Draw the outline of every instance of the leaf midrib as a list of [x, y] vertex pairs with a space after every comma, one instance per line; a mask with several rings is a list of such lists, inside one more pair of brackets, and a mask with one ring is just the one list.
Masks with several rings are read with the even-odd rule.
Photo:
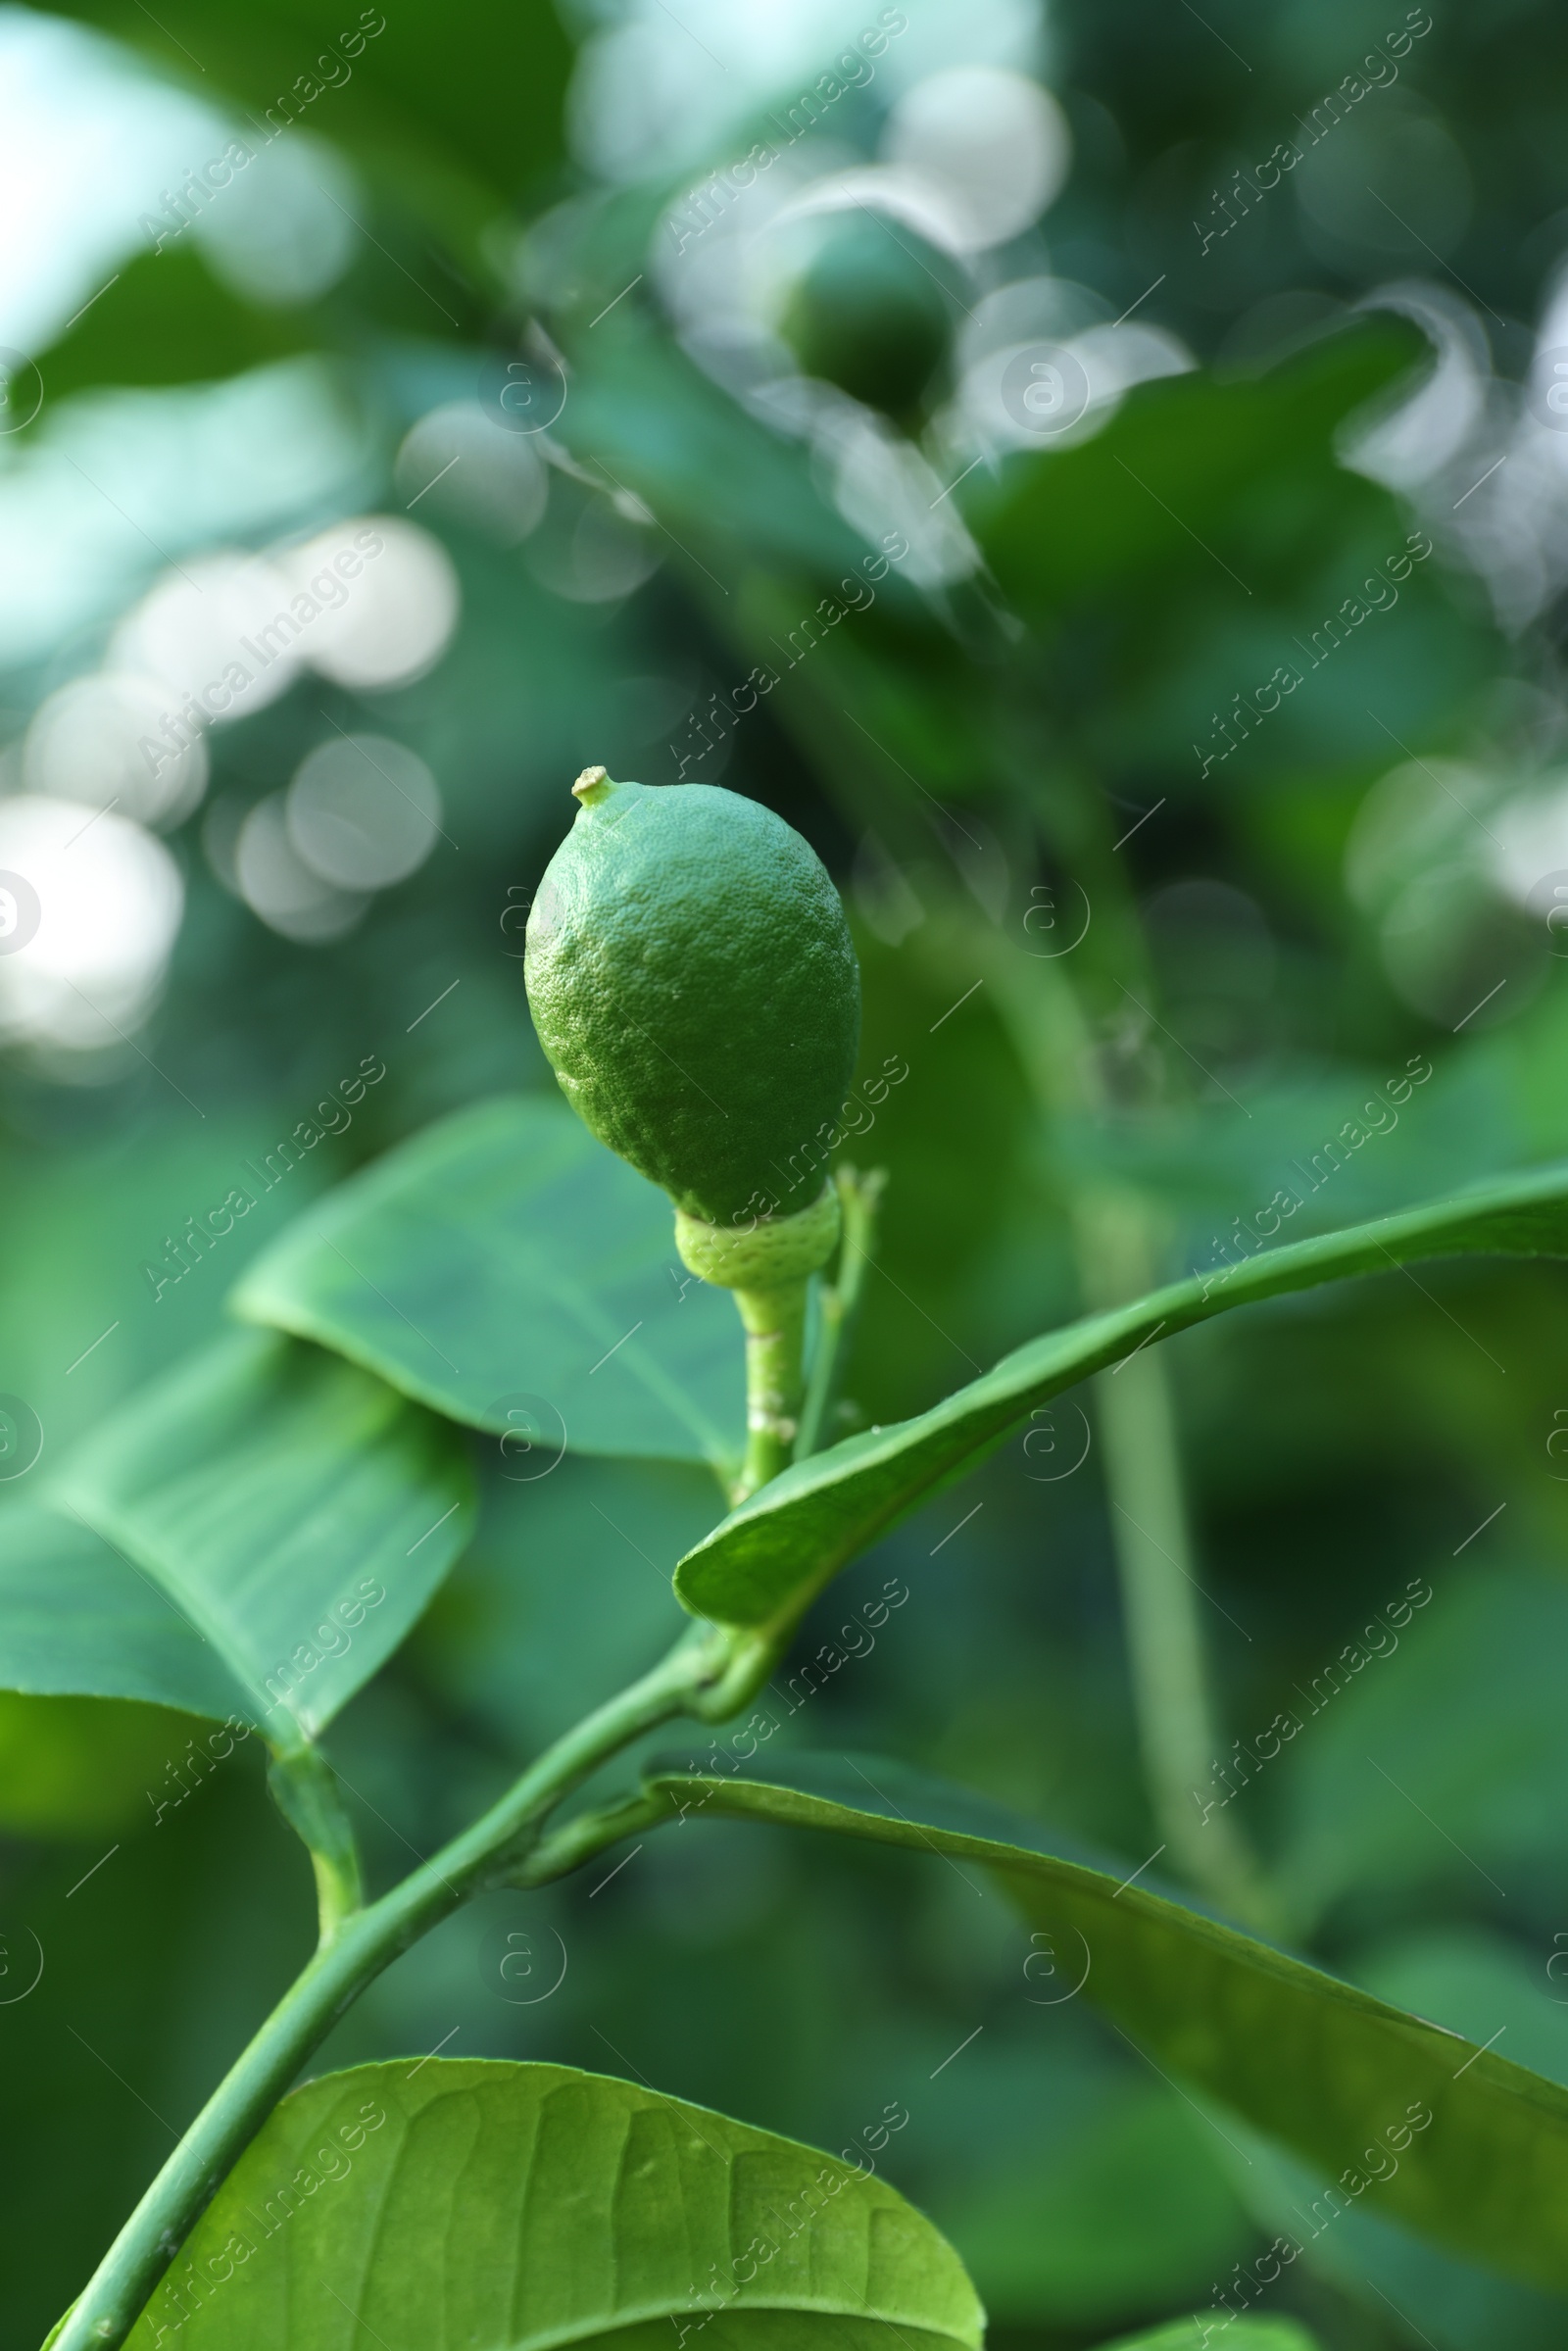
[[[1325, 1280], [1396, 1269], [1412, 1261], [1472, 1253], [1460, 1236], [1471, 1218], [1481, 1227], [1563, 1205], [1568, 1169], [1560, 1164], [1510, 1181], [1261, 1252], [1237, 1266], [1222, 1286], [1196, 1275], [1164, 1287], [1126, 1306], [1084, 1318], [1025, 1343], [955, 1396], [886, 1430], [878, 1443], [836, 1464], [833, 1447], [776, 1481], [706, 1539], [677, 1566], [677, 1591], [687, 1562], [717, 1558], [716, 1581], [743, 1584], [747, 1580], [746, 1532], [756, 1528], [765, 1544], [796, 1510], [806, 1517], [813, 1499], [919, 1456], [928, 1438], [931, 1457], [882, 1499], [873, 1487], [817, 1568], [785, 1592], [766, 1592], [763, 1606], [738, 1621], [762, 1621], [781, 1603], [819, 1586], [1014, 1422], [1023, 1410], [1106, 1368], [1118, 1355], [1164, 1330], [1173, 1336], [1245, 1302], [1262, 1302], [1315, 1286], [1313, 1272], [1326, 1264]], [[1473, 1253], [1543, 1255], [1568, 1254], [1568, 1233], [1554, 1252], [1544, 1233], [1528, 1244], [1505, 1229]], [[692, 1591], [692, 1605], [721, 1613], [725, 1593]]]
[[[722, 1813], [727, 1792], [741, 1788], [773, 1801], [735, 1807], [745, 1818], [772, 1818], [780, 1826], [810, 1825], [909, 1849], [956, 1850], [998, 1871], [1056, 1876], [1075, 1890], [1102, 1904], [1114, 1899], [1162, 1929], [1178, 1926], [1226, 1957], [1289, 1984], [1306, 1976], [1319, 1995], [1363, 2017], [1372, 2015], [1422, 2049], [1434, 2038], [1467, 2050], [1478, 2048], [1467, 2036], [1390, 2003], [1320, 1967], [1169, 1896], [1117, 1881], [1092, 1865], [1033, 1847], [880, 1812], [780, 1781], [661, 1774], [646, 1784], [657, 1792], [697, 1787], [712, 1789], [711, 1807]], [[1505, 2112], [1523, 2100], [1557, 2125], [1568, 2128], [1568, 2087], [1490, 2051], [1477, 2051], [1477, 2062], [1468, 2069], [1475, 2085]]]
[[84, 1491], [62, 1502], [114, 1546], [122, 1546], [157, 1585], [194, 1632], [213, 1648], [243, 1693], [265, 1713], [271, 1710], [245, 1655], [236, 1646], [231, 1626], [224, 1617], [206, 1604], [204, 1595], [194, 1593], [182, 1581], [172, 1579], [163, 1559], [97, 1491]]
[[[309, 1301], [279, 1288], [276, 1269], [311, 1264], [320, 1247], [330, 1247], [333, 1234], [352, 1230], [368, 1212], [399, 1221], [408, 1229], [435, 1230], [471, 1257], [471, 1237], [455, 1215], [421, 1199], [416, 1204], [408, 1195], [431, 1180], [426, 1171], [399, 1168], [398, 1182], [331, 1198], [298, 1232], [256, 1286], [256, 1296], [287, 1329], [322, 1341], [384, 1379], [394, 1364], [399, 1375], [396, 1385], [451, 1416], [452, 1396], [405, 1367], [396, 1355], [376, 1360], [334, 1314], [336, 1299], [354, 1277], [370, 1290], [375, 1287], [352, 1266], [329, 1280], [324, 1296], [318, 1281], [311, 1281]], [[612, 1345], [616, 1337], [609, 1317], [579, 1294], [560, 1288], [547, 1256], [514, 1226], [497, 1217], [504, 1262], [543, 1294], [567, 1325], [595, 1345]], [[736, 1449], [702, 1408], [631, 1339], [617, 1352], [650, 1398], [661, 1405], [702, 1445], [705, 1458], [717, 1470], [728, 1467]], [[562, 1151], [545, 1180], [559, 1182], [593, 1151], [592, 1140], [583, 1134], [584, 1150]]]

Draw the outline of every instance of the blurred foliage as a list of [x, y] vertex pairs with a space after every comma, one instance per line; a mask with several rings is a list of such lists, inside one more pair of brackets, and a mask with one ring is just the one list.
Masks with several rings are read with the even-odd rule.
[[[1532, 473], [1538, 591], [1521, 605], [1503, 560], [1531, 517], [1499, 500], [1532, 458], [1527, 386], [1568, 231], [1568, 19], [1535, 1], [1440, 15], [1293, 181], [1250, 201], [1233, 193], [1400, 18], [1356, 6], [1060, 7], [1019, 45], [1065, 111], [1073, 167], [1045, 220], [963, 272], [865, 214], [796, 275], [769, 324], [823, 382], [810, 431], [675, 317], [664, 208], [748, 149], [822, 62], [779, 48], [776, 88], [723, 107], [667, 99], [688, 145], [625, 171], [590, 121], [579, 56], [614, 11], [400, 3], [291, 133], [337, 164], [355, 232], [340, 275], [287, 300], [246, 292], [194, 233], [156, 253], [130, 227], [159, 191], [125, 186], [119, 278], [86, 311], [65, 265], [38, 420], [1, 445], [0, 484], [92, 462], [74, 431], [132, 435], [254, 370], [316, 354], [340, 471], [253, 482], [240, 447], [233, 521], [181, 498], [192, 406], [162, 497], [50, 645], [0, 673], [3, 792], [39, 701], [103, 659], [113, 624], [164, 568], [213, 545], [301, 538], [347, 512], [413, 513], [457, 566], [463, 623], [429, 674], [364, 692], [315, 676], [210, 737], [210, 793], [169, 836], [187, 901], [168, 984], [145, 1030], [95, 1056], [16, 1046], [0, 1067], [0, 1388], [28, 1401], [53, 1459], [220, 1327], [224, 1293], [308, 1199], [442, 1114], [547, 1079], [523, 1006], [517, 916], [563, 828], [578, 767], [723, 782], [772, 805], [813, 840], [852, 906], [866, 977], [865, 1072], [899, 1053], [911, 1070], [848, 1152], [892, 1174], [842, 1428], [912, 1413], [1082, 1303], [1074, 1203], [1132, 1194], [1169, 1273], [1200, 1265], [1415, 1055], [1436, 1074], [1339, 1168], [1301, 1221], [1343, 1224], [1565, 1151], [1568, 995], [1550, 930], [1500, 900], [1472, 830], [1447, 863], [1401, 836], [1390, 856], [1401, 922], [1346, 875], [1380, 778], [1415, 759], [1443, 796], [1461, 762], [1504, 805], [1562, 761], [1563, 513]], [[1432, 1605], [1229, 1809], [1297, 1898], [1292, 1933], [1355, 1981], [1565, 2081], [1561, 1799], [1568, 1768], [1561, 1270], [1474, 1266], [1272, 1305], [1177, 1340], [1170, 1359], [1225, 1740], [1252, 1739], [1416, 1576]], [[1175, 2088], [1078, 2003], [1022, 2012], [1022, 1932], [940, 1866], [715, 1822], [649, 1842], [613, 1880], [486, 1898], [405, 1958], [332, 2035], [329, 2064], [432, 2048], [608, 2068], [834, 2148], [894, 2096], [912, 2114], [887, 2168], [965, 2254], [1009, 2351], [1057, 2351], [1201, 2308], [1320, 2183]], [[24, 2156], [8, 2212], [5, 2346], [39, 2341], [170, 2141], [308, 1947], [307, 1876], [243, 1752], [160, 1822], [154, 1801], [191, 1728], [153, 1708], [13, 1696], [0, 1712], [6, 1979], [45, 1954], [38, 1990], [4, 2011], [7, 2143]], [[1019, 1439], [973, 1479], [977, 1518], [941, 1502], [850, 1572], [802, 1631], [803, 1657], [893, 1576], [910, 1592], [868, 1655], [803, 1707], [799, 1743], [898, 1752], [1138, 1861], [1160, 1841], [1140, 1770], [1101, 1448], [1059, 1478]], [[378, 1878], [453, 1831], [551, 1732], [651, 1655], [672, 1615], [667, 1568], [712, 1516], [706, 1471], [573, 1458], [537, 1486], [505, 1483], [488, 1447], [478, 1536], [400, 1655], [346, 1708], [334, 1739]], [[333, 726], [392, 736], [437, 777], [447, 837], [339, 939], [307, 945], [266, 926], [234, 883], [240, 824]], [[947, 409], [974, 312], [1003, 285], [1050, 275], [1100, 327], [1132, 311], [1198, 365], [1131, 387], [1062, 447], [973, 449]], [[1279, 2299], [1338, 2351], [1559, 2342], [1564, 2309], [1355, 2211], [1292, 2275]], [[306, 0], [230, 12], [107, 0], [74, 15], [244, 134], [351, 24]], [[546, 518], [522, 536], [397, 453], [431, 410], [479, 400], [514, 362], [567, 396], [542, 437]], [[388, 1078], [189, 1278], [156, 1298], [140, 1268], [368, 1052]], [[1481, 357], [1472, 418], [1425, 468], [1371, 464], [1366, 437], [1441, 378], [1444, 318]], [[811, 149], [823, 172], [870, 158], [899, 48]], [[1328, 659], [1313, 634], [1416, 534], [1435, 549]], [[1089, 1042], [1096, 1099], [1062, 1101], [1048, 1042], [1064, 974]], [[965, 10], [919, 0], [906, 42], [963, 62]], [[1221, 721], [1285, 662], [1301, 683], [1227, 751]], [[551, 1996], [513, 2002], [493, 1954], [514, 1930], [531, 1944]], [[917, 548], [858, 593], [887, 531]], [[737, 721], [737, 690], [760, 664], [778, 683]]]

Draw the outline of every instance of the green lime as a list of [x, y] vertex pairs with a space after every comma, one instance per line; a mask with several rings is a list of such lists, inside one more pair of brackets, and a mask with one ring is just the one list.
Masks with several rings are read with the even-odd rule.
[[857, 399], [897, 418], [920, 413], [947, 360], [953, 336], [953, 265], [914, 233], [880, 217], [864, 215], [834, 222], [822, 247], [793, 288], [780, 320], [781, 331], [806, 374], [835, 383]]
[[858, 966], [838, 893], [814, 852], [787, 823], [755, 801], [696, 783], [650, 788], [588, 768], [573, 787], [582, 807], [546, 871], [527, 923], [525, 981], [538, 1037], [566, 1095], [595, 1135], [671, 1195], [685, 1214], [722, 1226], [805, 1211], [822, 1192], [837, 1118], [855, 1067], [860, 1014]]

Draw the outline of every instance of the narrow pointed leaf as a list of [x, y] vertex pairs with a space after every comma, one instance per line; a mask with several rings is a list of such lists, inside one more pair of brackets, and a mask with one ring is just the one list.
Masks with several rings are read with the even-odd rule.
[[177, 2337], [192, 2351], [432, 2351], [437, 2344], [527, 2351], [599, 2343], [664, 2351], [699, 2333], [704, 2351], [979, 2351], [984, 2316], [957, 2255], [923, 2217], [882, 2180], [809, 2148], [636, 2084], [550, 2064], [438, 2060], [361, 2067], [311, 2082], [282, 2101], [226, 2181], [128, 2339], [133, 2351]]
[[536, 1448], [706, 1461], [727, 1471], [743, 1441], [743, 1340], [731, 1300], [684, 1274], [674, 1253], [671, 1206], [665, 1197], [599, 1144], [561, 1099], [536, 1097], [490, 1101], [439, 1123], [311, 1207], [248, 1272], [232, 1301], [239, 1314], [328, 1346], [451, 1418], [499, 1435], [519, 1429]]
[[473, 1481], [460, 1434], [353, 1365], [268, 1335], [238, 1332], [182, 1367], [119, 1415], [60, 1474], [59, 1500], [122, 1554], [127, 1578], [138, 1570], [169, 1598], [223, 1674], [243, 1690], [248, 1714], [276, 1745], [314, 1736], [387, 1658], [425, 1606], [471, 1532]]
[[1148, 1871], [1120, 1872], [1047, 1844], [1039, 1831], [1001, 1808], [881, 1759], [807, 1757], [732, 1775], [658, 1772], [650, 1783], [681, 1819], [719, 1814], [827, 1830], [995, 1870], [1027, 1918], [1050, 1935], [1054, 1966], [1164, 2069], [1221, 2101], [1263, 2132], [1296, 2148], [1341, 2181], [1344, 2206], [1356, 2201], [1540, 2286], [1568, 2288], [1568, 2090], [1151, 1886]]
[[249, 1707], [248, 1690], [159, 1584], [79, 1518], [33, 1503], [11, 1503], [0, 1514], [0, 1689], [37, 1694], [129, 1698], [220, 1719]]
[[1568, 1256], [1568, 1167], [1561, 1164], [1401, 1214], [1265, 1251], [1242, 1263], [1170, 1285], [1130, 1305], [1087, 1318], [1031, 1342], [923, 1415], [840, 1444], [784, 1472], [721, 1523], [676, 1569], [676, 1591], [692, 1612], [725, 1623], [761, 1624], [800, 1601], [949, 1482], [978, 1462], [1039, 1404], [1135, 1351], [1234, 1306], [1434, 1257], [1470, 1254]]

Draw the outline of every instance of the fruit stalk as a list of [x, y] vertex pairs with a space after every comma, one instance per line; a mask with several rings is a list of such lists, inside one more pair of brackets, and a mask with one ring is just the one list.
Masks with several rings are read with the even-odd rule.
[[690, 1272], [733, 1294], [747, 1337], [747, 1445], [741, 1474], [731, 1494], [732, 1505], [743, 1501], [790, 1464], [806, 1393], [805, 1335], [809, 1280], [829, 1261], [841, 1238], [841, 1192], [830, 1181], [810, 1206], [793, 1215], [761, 1217], [739, 1229], [712, 1225], [677, 1209], [675, 1224], [676, 1249]]
[[747, 1445], [741, 1475], [731, 1497], [741, 1502], [781, 1472], [792, 1459], [805, 1390], [805, 1340], [808, 1276], [779, 1287], [732, 1292], [746, 1334], [747, 1402]]

